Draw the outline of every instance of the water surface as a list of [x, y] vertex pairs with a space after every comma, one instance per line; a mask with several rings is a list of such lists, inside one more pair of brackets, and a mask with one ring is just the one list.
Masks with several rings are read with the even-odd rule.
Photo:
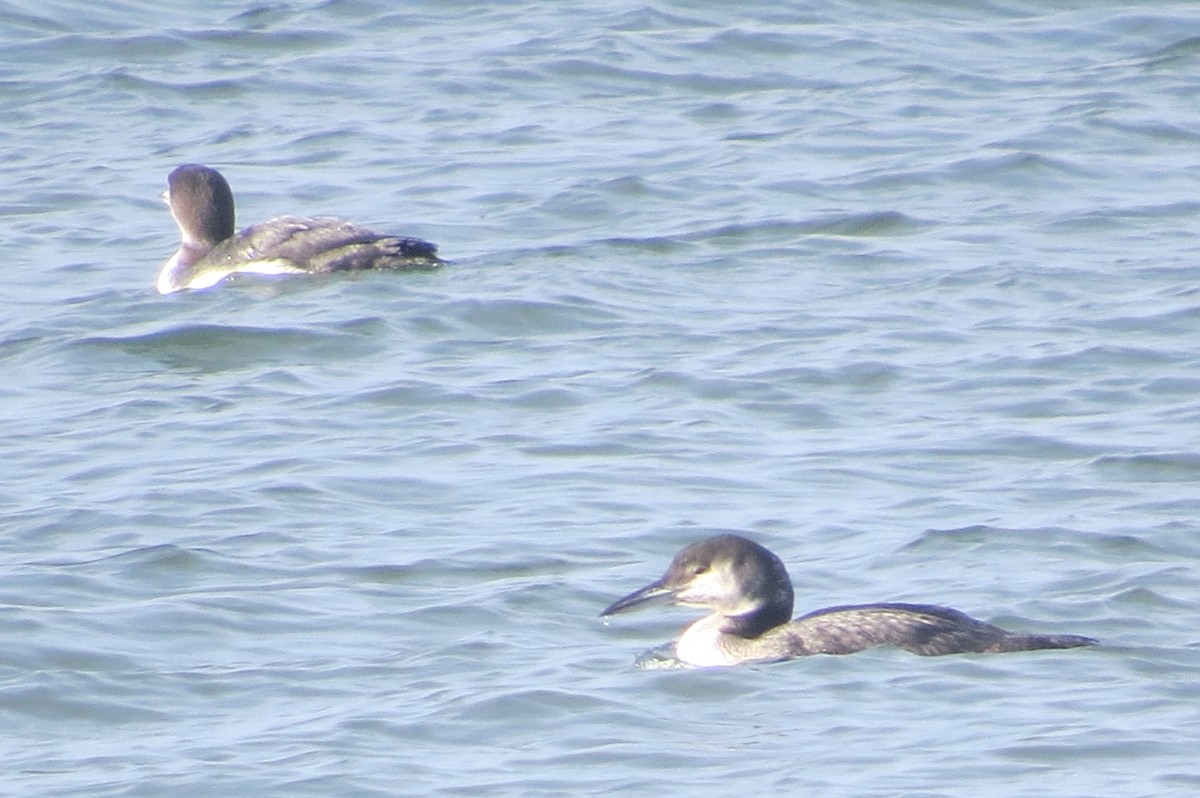
[[[1200, 17], [1188, 3], [789, 3], [389, 4], [365, 0], [169, 9], [129, 2], [8, 5], [0, 14], [6, 268], [0, 270], [4, 534], [0, 539], [0, 707], [7, 789], [22, 796], [721, 795], [737, 792], [872, 796], [1190, 794], [1197, 785], [1200, 455], [1200, 296], [1194, 271], [1200, 131]], [[749, 535], [781, 554], [797, 583], [797, 611], [877, 599], [942, 602], [1011, 628], [1098, 636], [1101, 649], [924, 660], [890, 650], [725, 671], [638, 672], [636, 655], [671, 638], [693, 613], [675, 609], [599, 622], [602, 607], [658, 575], [681, 545], [724, 529]], [[230, 178], [243, 224], [285, 213], [328, 214], [438, 242], [451, 265], [437, 273], [244, 283], [160, 298], [153, 277], [177, 241], [160, 195], [168, 172], [181, 162], [207, 162]]]

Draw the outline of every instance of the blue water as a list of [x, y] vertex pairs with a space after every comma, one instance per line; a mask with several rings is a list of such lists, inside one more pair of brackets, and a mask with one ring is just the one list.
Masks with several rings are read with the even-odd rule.
[[[0, 203], [6, 255], [0, 273], [0, 501], [5, 521], [0, 543], [0, 794], [19, 796], [503, 796], [805, 794], [861, 796], [1191, 795], [1200, 783], [1200, 292], [1196, 277], [1200, 137], [1200, 15], [1191, 3], [545, 3], [221, 2], [178, 8], [131, 0], [0, 6]], [[672, 638], [696, 611], [671, 608], [599, 622], [603, 606], [658, 576], [678, 547], [718, 531], [740, 531], [779, 552], [797, 584], [797, 611], [879, 599], [940, 602], [1014, 629], [1094, 635], [1100, 649], [928, 659], [888, 650], [721, 671], [637, 671], [637, 655]], [[209, 163], [230, 178], [244, 224], [286, 213], [329, 214], [437, 242], [450, 265], [438, 273], [248, 281], [161, 298], [152, 285], [178, 234], [159, 198], [168, 172], [181, 162]]]

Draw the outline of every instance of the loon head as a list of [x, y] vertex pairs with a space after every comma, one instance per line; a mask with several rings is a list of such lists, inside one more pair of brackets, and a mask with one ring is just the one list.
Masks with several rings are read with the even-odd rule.
[[212, 272], [206, 282], [200, 274], [200, 264], [216, 245], [235, 234], [235, 215], [233, 195], [228, 183], [220, 173], [208, 167], [195, 164], [185, 164], [172, 171], [168, 177], [168, 187], [163, 196], [180, 231], [181, 246], [160, 271], [156, 284], [159, 293], [167, 294], [187, 288], [200, 288], [214, 284], [226, 275], [221, 272]]
[[173, 170], [168, 177], [168, 188], [163, 196], [180, 231], [184, 246], [205, 246], [210, 249], [218, 243], [233, 236], [235, 228], [235, 210], [232, 192], [227, 182], [221, 174], [212, 168], [196, 164], [184, 164]]
[[789, 621], [793, 606], [793, 590], [785, 567], [779, 558], [763, 546], [734, 534], [723, 534], [687, 545], [674, 558], [664, 575], [658, 580], [618, 600], [601, 613], [601, 617], [663, 603], [708, 609], [722, 620], [721, 630], [727, 633], [752, 638]]

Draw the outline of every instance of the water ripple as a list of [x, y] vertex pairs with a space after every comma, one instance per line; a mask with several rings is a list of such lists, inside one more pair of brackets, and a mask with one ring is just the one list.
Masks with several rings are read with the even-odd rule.
[[[1187, 4], [1041, 6], [1031, 2], [855, 5], [394, 4], [365, 0], [213, 7], [121, 0], [0, 7], [7, 268], [0, 270], [5, 535], [0, 536], [0, 702], [7, 790], [26, 796], [395, 794], [562, 795], [592, 792], [710, 794], [718, 783], [766, 793], [925, 794], [1006, 788], [1013, 793], [1154, 795], [1192, 783], [1200, 618], [1197, 376], [1195, 10]], [[722, 529], [755, 535], [789, 563], [802, 609], [884, 599], [946, 602], [1007, 624], [1096, 635], [1104, 646], [1043, 656], [920, 658], [889, 649], [729, 671], [634, 670], [635, 653], [670, 640], [694, 614], [684, 607], [606, 627], [595, 616], [611, 600], [650, 580], [679, 546]], [[287, 213], [332, 214], [437, 240], [453, 263], [433, 275], [235, 281], [217, 290], [160, 298], [151, 281], [178, 235], [158, 197], [169, 169], [188, 160], [235, 170], [242, 222]]]

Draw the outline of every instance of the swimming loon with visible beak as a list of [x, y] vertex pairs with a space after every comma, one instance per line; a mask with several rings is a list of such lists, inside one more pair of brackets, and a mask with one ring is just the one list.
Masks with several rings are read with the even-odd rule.
[[187, 163], [170, 172], [165, 199], [182, 236], [180, 249], [165, 263], [157, 278], [156, 287], [162, 295], [183, 290], [208, 288], [236, 273], [274, 274], [317, 274], [354, 270], [401, 270], [430, 269], [441, 265], [436, 246], [421, 239], [380, 234], [339, 219], [327, 217], [313, 218], [283, 216], [255, 225], [235, 234], [234, 198], [226, 179], [213, 168]]
[[689, 626], [675, 643], [675, 656], [681, 663], [695, 667], [727, 666], [748, 663], [776, 661], [817, 654], [850, 654], [878, 645], [892, 645], [917, 654], [992, 653], [1092, 646], [1099, 641], [1078, 635], [1041, 635], [1010, 632], [952, 609], [932, 605], [888, 603], [830, 607], [791, 620], [794, 592], [783, 562], [767, 548], [737, 535], [723, 534], [691, 544], [680, 550], [661, 579], [613, 603], [601, 613], [602, 617], [663, 602], [708, 609], [713, 613]]

